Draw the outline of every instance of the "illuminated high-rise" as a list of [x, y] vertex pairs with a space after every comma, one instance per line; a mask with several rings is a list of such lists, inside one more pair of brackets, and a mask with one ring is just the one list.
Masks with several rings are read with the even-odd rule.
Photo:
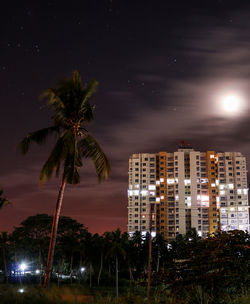
[[200, 152], [184, 146], [174, 152], [145, 153], [133, 154], [129, 160], [128, 214], [128, 230], [130, 234], [136, 231], [147, 233], [150, 229], [150, 213], [151, 217], [151, 234], [160, 233], [167, 239], [173, 238], [178, 234], [184, 234], [192, 228], [196, 228], [199, 235], [204, 237], [220, 229], [226, 231], [237, 229], [249, 231], [249, 215], [246, 158], [239, 152], [218, 152], [212, 151]]

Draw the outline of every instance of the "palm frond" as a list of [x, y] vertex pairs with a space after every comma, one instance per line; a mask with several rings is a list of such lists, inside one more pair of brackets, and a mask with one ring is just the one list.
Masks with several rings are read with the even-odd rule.
[[50, 127], [41, 129], [37, 131], [30, 133], [25, 137], [23, 139], [18, 145], [18, 150], [22, 151], [21, 152], [21, 153], [26, 154], [28, 151], [32, 142], [34, 142], [38, 144], [44, 144], [47, 140], [50, 134], [55, 133], [59, 134], [60, 130], [61, 129], [57, 126], [52, 126]]
[[84, 95], [79, 107], [79, 114], [82, 119], [87, 122], [88, 122], [92, 121], [94, 117], [93, 114], [95, 107], [90, 105], [90, 104], [88, 101], [89, 99], [96, 91], [99, 83], [95, 80], [94, 80], [84, 89], [83, 94]]
[[106, 156], [97, 142], [94, 138], [90, 133], [88, 133], [85, 138], [79, 141], [78, 146], [80, 153], [82, 157], [88, 157], [92, 158], [98, 177], [99, 181], [106, 179], [109, 177], [111, 171], [109, 162]]
[[0, 209], [9, 204], [11, 203], [7, 200], [7, 199], [2, 197], [3, 192], [4, 191], [0, 189]]

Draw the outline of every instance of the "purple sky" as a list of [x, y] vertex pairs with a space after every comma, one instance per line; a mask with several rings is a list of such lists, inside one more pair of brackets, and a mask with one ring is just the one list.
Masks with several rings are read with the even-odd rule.
[[[70, 216], [87, 226], [91, 232], [102, 232], [118, 228], [126, 229], [127, 215], [127, 181], [128, 159], [132, 153], [143, 152], [174, 151], [181, 140], [188, 141], [196, 150], [241, 151], [250, 159], [250, 120], [249, 116], [250, 72], [250, 7], [246, 1], [139, 1], [107, 1], [85, 0], [72, 3], [60, 1], [23, 1], [15, 6], [13, 2], [6, 3], [2, 13], [0, 71], [1, 86], [0, 97], [1, 116], [0, 125], [1, 146], [0, 169], [0, 186], [13, 205], [0, 211], [0, 231], [10, 230], [28, 216], [38, 213], [52, 213], [55, 206], [59, 181], [55, 179], [40, 188], [38, 181], [39, 172], [53, 144], [53, 140], [45, 147], [34, 146], [26, 156], [19, 155], [16, 151], [17, 144], [27, 133], [50, 125], [50, 112], [38, 98], [41, 92], [48, 87], [53, 87], [58, 80], [71, 75], [73, 70], [78, 69], [85, 82], [95, 78], [101, 83], [93, 101], [96, 106], [96, 120], [89, 128], [99, 141], [110, 160], [113, 174], [109, 180], [99, 185], [91, 163], [87, 162], [81, 173], [81, 185], [67, 186], [61, 214]], [[218, 95], [229, 92], [241, 95], [245, 102], [245, 110], [234, 116], [225, 116], [218, 102]]]

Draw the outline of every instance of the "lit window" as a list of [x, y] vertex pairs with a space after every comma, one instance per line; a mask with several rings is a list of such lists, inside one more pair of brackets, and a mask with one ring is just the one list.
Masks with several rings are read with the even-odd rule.
[[156, 186], [154, 185], [149, 185], [148, 188], [150, 190], [155, 190], [156, 188]]

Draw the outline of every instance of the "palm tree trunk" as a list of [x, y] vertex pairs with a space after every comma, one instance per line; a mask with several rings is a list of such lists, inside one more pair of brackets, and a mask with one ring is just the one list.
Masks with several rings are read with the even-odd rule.
[[101, 252], [101, 258], [100, 267], [98, 275], [98, 286], [99, 286], [101, 274], [103, 265], [103, 255]]
[[60, 214], [63, 198], [66, 183], [63, 177], [60, 187], [57, 202], [56, 209], [54, 215], [52, 228], [50, 242], [49, 250], [45, 275], [44, 283], [44, 287], [48, 286], [50, 281], [53, 263], [54, 254], [56, 241], [58, 226], [58, 225]]
[[39, 277], [40, 285], [42, 285], [42, 268], [41, 253], [41, 245], [39, 245], [39, 272], [40, 270]]
[[160, 262], [160, 253], [158, 250], [157, 263], [157, 270], [156, 268], [157, 274], [159, 272]]
[[109, 264], [109, 269], [108, 274], [109, 272], [109, 279], [111, 276], [111, 271], [110, 262]]
[[92, 264], [90, 264], [90, 270], [89, 268], [90, 276], [90, 280], [89, 285], [91, 289], [92, 285]]
[[118, 290], [118, 258], [116, 255], [116, 297], [118, 298], [119, 295]]
[[130, 281], [134, 281], [134, 279], [132, 269], [133, 268], [129, 267]]
[[150, 301], [150, 297], [151, 281], [151, 264], [152, 248], [152, 238], [151, 234], [152, 230], [152, 206], [150, 203], [150, 219], [149, 236], [149, 247], [148, 264], [148, 276], [147, 293], [147, 297], [148, 301]]
[[78, 273], [79, 274], [78, 279], [78, 283], [80, 286], [81, 275], [82, 261], [82, 254], [80, 254], [80, 265]]
[[5, 233], [2, 233], [2, 251], [3, 259], [4, 267], [5, 283], [8, 284], [8, 275], [7, 268], [6, 253], [6, 238], [5, 240], [6, 236]]
[[70, 279], [72, 285], [72, 278], [73, 268], [72, 270], [73, 264], [73, 251], [71, 255], [70, 268]]

